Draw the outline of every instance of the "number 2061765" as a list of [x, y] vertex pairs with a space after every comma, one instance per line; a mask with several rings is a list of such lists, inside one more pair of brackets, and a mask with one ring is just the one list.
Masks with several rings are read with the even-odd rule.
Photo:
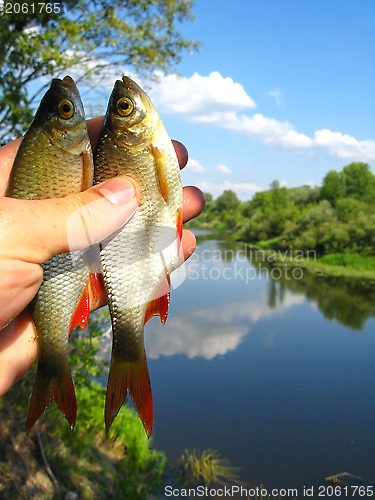
[[355, 497], [359, 498], [372, 497], [374, 496], [374, 486], [363, 486], [365, 485], [357, 486], [352, 485], [350, 486], [335, 486], [329, 485], [327, 486], [319, 486], [318, 493], [318, 497], [334, 497], [332, 498], [341, 497]]
[[5, 2], [2, 7], [3, 14], [39, 14], [43, 13], [52, 14], [60, 14], [62, 11], [62, 7], [61, 2], [30, 2], [26, 3], [18, 2]]

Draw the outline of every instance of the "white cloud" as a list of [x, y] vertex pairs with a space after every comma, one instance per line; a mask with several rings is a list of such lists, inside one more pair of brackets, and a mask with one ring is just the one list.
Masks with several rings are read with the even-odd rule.
[[283, 96], [282, 92], [278, 89], [273, 89], [275, 90], [270, 90], [268, 93], [268, 95], [274, 99], [277, 107], [281, 107], [283, 103]]
[[[216, 71], [207, 76], [202, 76], [196, 73], [192, 76], [179, 78], [175, 75], [166, 76], [159, 74], [160, 82], [151, 92], [155, 97], [155, 102], [161, 111], [184, 117], [187, 120], [203, 124], [207, 124], [236, 131], [261, 141], [269, 147], [292, 150], [321, 151], [338, 158], [368, 161], [375, 160], [375, 140], [359, 140], [354, 137], [326, 129], [317, 130], [312, 137], [300, 132], [289, 122], [267, 117], [259, 112], [251, 116], [243, 113], [243, 109], [250, 109], [255, 107], [255, 102], [246, 92], [241, 84], [228, 77], [225, 78]], [[269, 91], [269, 95], [275, 99], [277, 105], [282, 103], [282, 93], [278, 89]]]
[[230, 168], [223, 164], [218, 164], [216, 168], [216, 170], [220, 172], [220, 173], [227, 174], [231, 174], [232, 172], [232, 170]]
[[[285, 313], [289, 309], [304, 302], [305, 298], [303, 294], [294, 295], [287, 291], [282, 302], [276, 309], [269, 306], [265, 295], [261, 300], [258, 295], [253, 301], [248, 299], [231, 303], [227, 303], [219, 307], [203, 307], [188, 310], [170, 318], [167, 324], [168, 328], [162, 326], [157, 318], [146, 329], [146, 343], [148, 356], [152, 359], [156, 359], [162, 356], [171, 356], [179, 354], [185, 355], [189, 358], [202, 357], [206, 359], [212, 359], [220, 355], [224, 355], [236, 349], [250, 332], [253, 324], [266, 317]], [[272, 347], [271, 339], [265, 339], [267, 346]], [[189, 327], [187, 331], [186, 327], [187, 323]], [[272, 339], [273, 343], [278, 339]], [[267, 293], [266, 289], [263, 294]]]
[[201, 173], [207, 170], [206, 169], [204, 166], [203, 166], [196, 160], [192, 158], [189, 158], [186, 168], [187, 168], [191, 171], [197, 173]]
[[180, 77], [174, 74], [167, 75], [157, 72], [156, 74], [159, 79], [159, 83], [152, 88], [151, 95], [158, 109], [162, 112], [191, 117], [204, 116], [214, 111], [237, 110], [247, 108], [253, 108], [256, 106], [254, 101], [246, 92], [241, 84], [234, 82], [232, 78], [228, 77], [224, 77], [218, 72], [213, 72], [207, 76], [203, 76], [195, 73], [190, 77]]
[[315, 132], [313, 142], [319, 147], [326, 148], [331, 155], [344, 159], [351, 158], [355, 158], [367, 160], [375, 160], [375, 141], [368, 140], [360, 141], [353, 137], [339, 132], [334, 132], [328, 129], [323, 129]]
[[295, 130], [292, 124], [286, 121], [282, 122], [275, 119], [266, 117], [259, 113], [252, 116], [237, 113], [232, 111], [224, 113], [213, 112], [205, 116], [198, 116], [194, 117], [194, 121], [213, 125], [242, 133], [252, 138], [256, 138], [272, 148], [278, 148], [292, 150], [297, 150], [322, 151], [327, 153], [332, 156], [344, 159], [353, 159], [365, 161], [371, 161], [375, 160], [375, 141], [371, 140], [359, 140], [354, 137], [327, 129], [317, 130], [312, 138]]
[[236, 192], [240, 198], [248, 198], [257, 192], [263, 191], [263, 188], [254, 183], [244, 182], [233, 182], [226, 180], [223, 182], [201, 181], [199, 184], [200, 189], [209, 192], [215, 196], [220, 194], [226, 190], [232, 190]]
[[[341, 159], [350, 160], [375, 161], [375, 140], [359, 140], [352, 136], [325, 128], [320, 129], [314, 132], [311, 137], [298, 131], [290, 122], [267, 117], [260, 113], [252, 115], [243, 112], [256, 107], [255, 101], [245, 90], [243, 86], [229, 77], [223, 77], [219, 72], [215, 71], [206, 76], [195, 73], [189, 77], [180, 77], [174, 74], [166, 75], [160, 72], [156, 73], [158, 81], [143, 81], [132, 74], [127, 73], [147, 90], [156, 107], [160, 113], [169, 113], [192, 122], [207, 124], [241, 133], [258, 140], [270, 147], [297, 151], [302, 150], [314, 152], [319, 151]], [[96, 77], [93, 82], [101, 99], [109, 94], [115, 80], [121, 77], [117, 68], [109, 68], [106, 74], [102, 77]], [[268, 94], [275, 99], [277, 105], [282, 104], [282, 92], [278, 89], [271, 89]], [[90, 90], [89, 94], [94, 92], [92, 83], [82, 82], [79, 86]], [[80, 67], [71, 70], [72, 76], [78, 78], [82, 75]], [[92, 69], [100, 65], [105, 61], [92, 59], [90, 63]], [[83, 101], [87, 102], [82, 92]]]
[[312, 180], [309, 181], [304, 184], [304, 185], [308, 186], [312, 188], [315, 188], [316, 186], [315, 182]]

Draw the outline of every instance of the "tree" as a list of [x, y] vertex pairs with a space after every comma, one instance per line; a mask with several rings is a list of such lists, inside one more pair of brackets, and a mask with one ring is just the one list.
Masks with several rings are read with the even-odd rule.
[[224, 212], [236, 210], [240, 205], [241, 203], [237, 196], [237, 195], [234, 191], [230, 190], [226, 190], [217, 198], [216, 203], [216, 207], [219, 212]]
[[270, 188], [271, 201], [274, 209], [279, 209], [280, 210], [284, 208], [287, 204], [288, 200], [288, 193], [286, 188], [281, 186], [279, 182], [280, 181], [274, 180], [270, 185], [271, 190]]
[[[184, 39], [178, 29], [178, 24], [193, 17], [192, 12], [193, 0], [81, 0], [69, 12], [59, 13], [49, 13], [44, 10], [40, 11], [38, 2], [30, 2], [23, 4], [29, 7], [25, 13], [0, 11], [0, 122], [1, 126], [0, 143], [10, 140], [24, 131], [32, 116], [32, 108], [42, 89], [40, 84], [35, 87], [35, 83], [44, 77], [61, 76], [71, 67], [78, 65], [83, 78], [95, 76], [96, 82], [105, 75], [108, 68], [119, 67], [119, 77], [125, 66], [136, 68], [137, 74], [145, 74], [149, 76], [157, 69], [165, 71], [179, 62], [183, 51], [190, 51], [198, 48], [198, 43]], [[30, 83], [34, 89], [33, 93], [30, 92]], [[36, 26], [30, 28], [31, 20]], [[34, 4], [34, 13], [30, 8]], [[60, 6], [67, 2], [60, 2]]]
[[334, 170], [327, 173], [323, 180], [323, 183], [320, 194], [321, 198], [327, 200], [334, 206], [337, 200], [346, 196], [346, 191], [345, 180], [342, 174]]
[[342, 175], [345, 181], [347, 196], [353, 198], [361, 200], [365, 199], [369, 201], [371, 197], [375, 201], [375, 177], [372, 173], [369, 165], [361, 162], [354, 162], [343, 168]]

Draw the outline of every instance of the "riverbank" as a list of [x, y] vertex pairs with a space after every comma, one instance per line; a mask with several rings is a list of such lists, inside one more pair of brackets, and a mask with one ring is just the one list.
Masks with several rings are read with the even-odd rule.
[[272, 251], [272, 256], [274, 260], [274, 265], [282, 267], [297, 267], [305, 269], [309, 272], [318, 275], [323, 275], [368, 280], [375, 281], [375, 257], [367, 257], [356, 254], [330, 254], [314, 258], [309, 257], [307, 258], [300, 256], [296, 257], [286, 256]]
[[[279, 238], [275, 238], [270, 240], [261, 241], [256, 244], [243, 243], [251, 248], [251, 251], [256, 257], [268, 262], [275, 266], [284, 267], [302, 268], [313, 274], [375, 281], [375, 256], [364, 256], [357, 253], [335, 253], [319, 256], [315, 250], [311, 250], [307, 252], [278, 249]], [[231, 235], [227, 232], [216, 232], [212, 229], [203, 225], [198, 227], [194, 226], [190, 227], [198, 237], [222, 239], [231, 239]]]

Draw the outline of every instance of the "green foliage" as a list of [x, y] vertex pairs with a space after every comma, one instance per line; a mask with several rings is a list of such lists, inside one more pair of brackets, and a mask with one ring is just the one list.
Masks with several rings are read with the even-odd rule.
[[[35, 374], [35, 367], [0, 400], [0, 413], [3, 425], [0, 431], [0, 498], [64, 498], [68, 492], [73, 492], [82, 500], [127, 498], [144, 500], [160, 493], [165, 483], [166, 457], [163, 452], [153, 449], [137, 414], [125, 404], [116, 417], [107, 436], [104, 427], [104, 406], [106, 389], [95, 378], [102, 378], [108, 367], [100, 355], [100, 338], [109, 325], [109, 315], [105, 308], [91, 315], [88, 334], [77, 328], [73, 333], [70, 345], [70, 363], [75, 384], [78, 406], [77, 424], [73, 432], [55, 405], [50, 405], [31, 432], [31, 438], [25, 439], [25, 423], [27, 407]], [[236, 470], [214, 450], [206, 450], [201, 454], [184, 452], [177, 466], [170, 469], [174, 483], [180, 479], [186, 485], [227, 481], [233, 483], [237, 481]], [[40, 461], [41, 448], [54, 477], [54, 488]]]
[[222, 195], [219, 196], [216, 201], [216, 208], [219, 212], [223, 212], [230, 211], [237, 209], [240, 204], [240, 201], [237, 196], [236, 193], [231, 190], [225, 190]]
[[[138, 73], [150, 74], [157, 68], [165, 71], [180, 61], [182, 52], [195, 50], [199, 47], [196, 42], [185, 40], [178, 29], [178, 24], [193, 18], [192, 13], [193, 0], [137, 0], [137, 2], [116, 0], [80, 0], [71, 11], [61, 16], [44, 12], [7, 14], [0, 10], [0, 45], [2, 49], [0, 56], [0, 119], [1, 127], [0, 144], [5, 142], [23, 133], [32, 116], [32, 108], [41, 91], [40, 84], [34, 94], [29, 94], [30, 84], [43, 77], [61, 76], [78, 63], [83, 77], [94, 77], [98, 82], [110, 67], [119, 67], [119, 77], [125, 66], [134, 66]], [[26, 29], [31, 20], [36, 20], [37, 28]]]
[[345, 182], [344, 178], [342, 174], [336, 171], [329, 171], [326, 175], [323, 180], [323, 184], [321, 190], [321, 198], [329, 201], [333, 206], [337, 200], [346, 196], [346, 189]]
[[364, 257], [358, 254], [355, 253], [351, 254], [328, 254], [324, 256], [319, 260], [322, 262], [331, 265], [344, 266], [348, 266], [357, 269], [366, 269], [375, 270], [375, 257]]
[[279, 237], [275, 237], [267, 240], [259, 241], [257, 246], [261, 249], [264, 250], [276, 250], [280, 248], [280, 241]]
[[[51, 405], [37, 423], [31, 433], [32, 439], [39, 431], [46, 457], [59, 485], [62, 494], [72, 490], [82, 499], [126, 498], [145, 499], [159, 491], [163, 483], [163, 474], [166, 462], [165, 454], [152, 448], [137, 414], [126, 405], [121, 408], [107, 437], [104, 425], [104, 406], [106, 389], [93, 378], [107, 371], [106, 363], [99, 356], [99, 336], [108, 319], [107, 312], [100, 311], [95, 314], [89, 326], [89, 335], [80, 330], [72, 334], [70, 362], [75, 383], [78, 406], [77, 424], [73, 432], [55, 405]], [[33, 442], [25, 439], [25, 419], [35, 371], [31, 370], [0, 402], [0, 412], [3, 420], [10, 419], [8, 426], [13, 441], [9, 443], [9, 449], [13, 448], [15, 436], [20, 436], [22, 445], [27, 451]], [[31, 498], [30, 494], [31, 490], [15, 479], [8, 480], [5, 471], [0, 468], [0, 484], [4, 484], [4, 490], [0, 489], [0, 497], [3, 491], [13, 491], [18, 498]], [[33, 457], [29, 455], [25, 465], [26, 476], [31, 474], [31, 468], [35, 476], [35, 465], [31, 466]], [[0, 431], [0, 450], [4, 445], [4, 437]], [[25, 497], [19, 494], [25, 489]], [[38, 497], [45, 498], [40, 491]], [[37, 450], [34, 455], [40, 459]]]
[[258, 193], [249, 201], [241, 202], [232, 191], [227, 191], [215, 200], [210, 195], [207, 210], [194, 224], [199, 224], [204, 217], [204, 227], [230, 231], [236, 239], [253, 244], [263, 249], [289, 249], [305, 251], [314, 250], [321, 255], [329, 253], [360, 253], [366, 256], [375, 255], [375, 177], [366, 163], [351, 163], [340, 172], [330, 171], [324, 179], [322, 188], [306, 186], [288, 189], [282, 186], [276, 181], [272, 182], [270, 190]]
[[345, 184], [347, 197], [353, 198], [358, 200], [375, 201], [375, 179], [368, 164], [357, 162], [356, 163], [352, 163], [343, 169], [342, 174]]
[[90, 384], [77, 388], [77, 398], [79, 409], [76, 429], [72, 432], [55, 407], [48, 411], [48, 420], [43, 421], [43, 435], [49, 438], [44, 440], [45, 452], [61, 486], [66, 491], [76, 491], [80, 498], [117, 498], [120, 494], [127, 498], [147, 499], [149, 495], [158, 491], [161, 487], [166, 458], [164, 454], [151, 448], [142, 425], [134, 411], [125, 406], [120, 411], [114, 422], [108, 437], [106, 437], [103, 424], [105, 389], [93, 380]]
[[216, 450], [207, 449], [200, 454], [195, 450], [191, 451], [185, 450], [178, 462], [178, 470], [180, 483], [184, 486], [202, 484], [208, 486], [214, 483], [226, 484], [225, 483], [235, 484], [240, 482], [237, 475], [238, 469], [230, 465], [228, 461], [220, 456]]
[[[316, 261], [311, 260], [306, 268], [313, 272], [305, 273], [303, 279], [291, 279], [281, 274], [280, 280], [274, 281], [269, 291], [270, 299], [275, 303], [282, 303], [288, 290], [293, 293], [306, 295], [311, 303], [315, 303], [319, 309], [328, 320], [334, 320], [354, 330], [362, 330], [369, 318], [375, 316], [375, 289], [374, 284], [375, 258], [364, 257], [357, 255], [327, 255]], [[370, 279], [353, 279], [352, 269], [358, 270], [358, 277], [367, 275]], [[304, 264], [300, 260], [294, 264], [299, 268]], [[346, 277], [344, 272], [347, 268], [350, 274]], [[318, 280], [315, 273], [319, 274]], [[335, 269], [339, 271], [336, 275]], [[324, 265], [320, 263], [324, 260]]]
[[321, 191], [321, 198], [329, 201], [334, 207], [340, 199], [345, 198], [350, 199], [363, 200], [369, 202], [375, 202], [375, 179], [368, 164], [360, 162], [354, 162], [344, 167], [343, 172], [332, 171], [328, 172], [323, 181], [323, 185]]

